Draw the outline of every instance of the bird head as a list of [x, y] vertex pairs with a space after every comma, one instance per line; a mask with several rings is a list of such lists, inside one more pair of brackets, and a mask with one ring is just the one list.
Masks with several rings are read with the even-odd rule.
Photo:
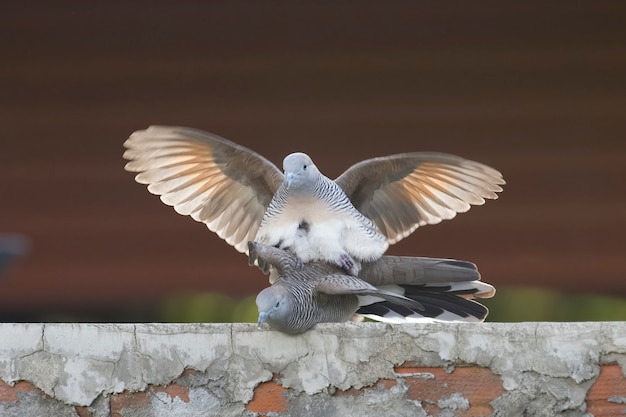
[[280, 330], [284, 329], [287, 325], [287, 321], [291, 306], [291, 302], [288, 291], [283, 287], [279, 285], [275, 285], [266, 288], [259, 293], [256, 299], [256, 303], [259, 311], [258, 327], [260, 328], [265, 321], [273, 328]]
[[285, 176], [285, 183], [288, 189], [304, 189], [315, 184], [315, 181], [319, 175], [319, 171], [309, 156], [303, 153], [293, 153], [284, 158], [283, 164], [283, 168]]

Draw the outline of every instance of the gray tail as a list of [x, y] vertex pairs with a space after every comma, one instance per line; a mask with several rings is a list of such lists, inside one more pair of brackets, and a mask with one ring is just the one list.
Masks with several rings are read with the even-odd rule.
[[359, 277], [369, 283], [376, 286], [390, 284], [429, 284], [443, 282], [459, 282], [480, 280], [480, 274], [475, 264], [465, 261], [449, 259], [418, 257], [390, 256], [384, 256], [375, 261], [363, 264]]
[[396, 323], [439, 321], [456, 321], [479, 322], [484, 320], [488, 314], [488, 309], [472, 299], [477, 298], [491, 298], [495, 293], [495, 287], [480, 281], [480, 275], [475, 264], [470, 262], [448, 259], [384, 256], [376, 262], [365, 264], [359, 277], [383, 290], [401, 295], [420, 304], [424, 309], [415, 309], [386, 300], [378, 300], [364, 299], [357, 313], [375, 320]]
[[420, 304], [424, 309], [415, 309], [386, 300], [377, 301], [360, 307], [357, 313], [378, 321], [397, 323], [423, 322], [434, 321], [454, 321], [477, 322], [483, 321], [488, 316], [488, 308], [468, 297], [467, 293], [455, 294], [444, 289], [413, 286], [407, 285], [398, 286], [404, 291], [404, 296]]

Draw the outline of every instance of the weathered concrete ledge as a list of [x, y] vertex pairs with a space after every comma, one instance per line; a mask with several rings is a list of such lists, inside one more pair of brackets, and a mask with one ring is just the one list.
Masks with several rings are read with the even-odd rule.
[[379, 323], [324, 324], [298, 337], [267, 330], [257, 330], [254, 324], [0, 324], [0, 416], [90, 416], [94, 417], [275, 415], [280, 416], [382, 416], [483, 416], [569, 416], [618, 415], [626, 411], [626, 322], [598, 323], [561, 323], [388, 325]]

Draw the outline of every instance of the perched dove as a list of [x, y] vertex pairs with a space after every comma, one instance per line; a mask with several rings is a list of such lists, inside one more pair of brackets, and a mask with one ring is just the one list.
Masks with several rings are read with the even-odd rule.
[[478, 322], [484, 320], [488, 313], [488, 309], [471, 298], [491, 298], [495, 292], [494, 287], [481, 281], [475, 265], [469, 262], [445, 259], [410, 257], [384, 256], [375, 261], [363, 263], [359, 277], [347, 276], [341, 268], [324, 262], [302, 263], [292, 252], [250, 241], [249, 246], [250, 265], [257, 263], [263, 270], [268, 263], [277, 271], [278, 277], [274, 284], [260, 292], [256, 300], [259, 311], [259, 328], [265, 321], [274, 329], [288, 333], [301, 333], [322, 322], [341, 322], [350, 320], [354, 312], [379, 321], [398, 323], [434, 321], [457, 321]]
[[434, 224], [468, 210], [471, 204], [483, 204], [485, 198], [495, 199], [504, 181], [501, 174], [488, 166], [451, 155], [439, 153], [406, 153], [366, 160], [352, 166], [334, 181], [321, 174], [309, 156], [303, 153], [292, 153], [283, 160], [284, 174], [273, 164], [257, 153], [211, 133], [184, 127], [151, 126], [147, 129], [135, 132], [125, 142], [126, 171], [137, 172], [136, 182], [148, 185], [149, 192], [159, 195], [164, 203], [173, 206], [177, 212], [202, 222], [240, 252], [246, 252], [248, 240], [291, 250], [304, 262], [315, 260], [336, 264], [352, 275], [358, 275], [361, 262], [372, 261], [382, 256], [388, 246], [407, 236], [421, 225]]

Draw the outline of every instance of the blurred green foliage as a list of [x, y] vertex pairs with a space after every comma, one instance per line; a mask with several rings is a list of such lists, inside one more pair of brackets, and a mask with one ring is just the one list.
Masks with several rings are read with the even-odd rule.
[[[491, 310], [487, 322], [555, 321], [603, 321], [626, 320], [626, 299], [599, 295], [570, 294], [540, 289], [526, 288], [500, 288], [492, 299], [479, 300]], [[255, 302], [255, 296], [239, 299], [216, 293], [189, 293], [175, 295], [162, 304], [158, 311], [160, 321], [185, 323], [202, 322], [257, 322], [258, 313]]]
[[164, 302], [159, 311], [162, 321], [169, 322], [185, 323], [206, 322], [219, 322], [223, 323], [232, 322], [257, 322], [258, 313], [255, 301], [256, 296], [252, 296], [242, 299], [237, 299], [218, 293], [187, 293], [174, 296]]
[[511, 287], [498, 289], [494, 298], [480, 301], [491, 310], [486, 321], [499, 322], [546, 321], [621, 321], [626, 320], [626, 299], [601, 295], [592, 295], [574, 294], [531, 288], [516, 288]]

